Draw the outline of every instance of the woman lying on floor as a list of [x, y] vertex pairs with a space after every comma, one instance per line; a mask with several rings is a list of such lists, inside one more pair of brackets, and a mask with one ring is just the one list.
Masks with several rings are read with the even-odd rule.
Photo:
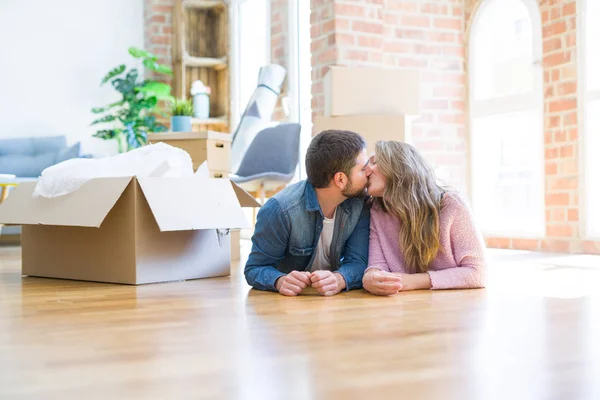
[[390, 295], [402, 291], [421, 289], [459, 289], [484, 287], [483, 276], [485, 265], [483, 240], [476, 227], [468, 205], [456, 192], [445, 190], [436, 184], [434, 175], [422, 156], [411, 146], [400, 141], [377, 142], [375, 155], [371, 160], [372, 173], [369, 180], [368, 193], [375, 198], [371, 213], [369, 257], [368, 267], [363, 278], [363, 287], [375, 295]]

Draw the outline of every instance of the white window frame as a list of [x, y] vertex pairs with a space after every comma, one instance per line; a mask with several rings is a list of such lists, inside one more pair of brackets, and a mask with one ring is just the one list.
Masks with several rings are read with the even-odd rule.
[[[237, 127], [246, 106], [246, 104], [242, 104], [240, 83], [241, 79], [240, 61], [240, 57], [239, 53], [242, 33], [239, 28], [240, 26], [240, 5], [248, 0], [229, 0], [229, 31], [230, 43], [229, 66], [230, 72], [229, 76], [230, 82], [230, 129], [232, 133]], [[266, 42], [265, 51], [266, 49], [265, 60], [268, 65], [271, 61], [271, 0], [265, 0], [266, 4]]]
[[[288, 59], [287, 72], [288, 84], [289, 120], [292, 122], [298, 122], [302, 124], [306, 117], [303, 107], [303, 102], [302, 79], [300, 73], [300, 39], [299, 35], [300, 31], [300, 11], [299, 9], [300, 1], [305, 1], [310, 5], [309, 0], [288, 0]], [[304, 168], [304, 162], [305, 150], [312, 137], [312, 126], [307, 126], [303, 125], [301, 130], [299, 162], [299, 167], [297, 171], [297, 179], [306, 179], [306, 174]], [[310, 117], [312, 122], [312, 110]]]
[[[541, 167], [543, 183], [542, 188], [545, 192], [545, 178], [544, 110], [542, 56], [543, 44], [541, 14], [537, 0], [519, 0], [527, 8], [532, 26], [534, 63], [536, 68], [540, 68], [539, 73], [535, 74], [532, 92], [505, 96], [498, 98], [482, 100], [475, 100], [473, 82], [469, 81], [469, 131], [472, 138], [473, 121], [477, 118], [494, 115], [498, 115], [522, 111], [540, 109], [540, 117], [539, 150], [541, 154]], [[545, 218], [545, 200], [540, 205], [540, 225], [528, 232], [516, 231], [501, 231], [483, 228], [483, 235], [490, 236], [528, 238], [540, 238], [545, 236], [546, 223]], [[492, 2], [501, 0], [484, 0], [477, 9], [471, 23], [469, 32], [468, 59], [469, 76], [473, 78], [475, 45], [472, 37], [476, 33], [481, 17]], [[470, 196], [472, 201], [474, 200], [474, 193], [477, 189], [473, 185], [475, 168], [474, 161], [474, 150], [472, 140], [470, 140], [469, 147], [470, 158], [469, 163]], [[545, 199], [545, 193], [541, 198]]]
[[587, 76], [588, 72], [586, 67], [587, 59], [587, 43], [586, 27], [587, 2], [590, 0], [579, 0], [576, 2], [577, 16], [577, 27], [576, 34], [578, 46], [578, 108], [577, 113], [578, 129], [581, 134], [579, 142], [578, 154], [580, 154], [579, 161], [580, 181], [583, 185], [579, 185], [579, 209], [581, 210], [579, 218], [580, 223], [579, 226], [580, 236], [590, 240], [600, 240], [600, 226], [594, 230], [593, 226], [586, 217], [590, 215], [590, 208], [598, 205], [594, 205], [590, 198], [590, 188], [593, 183], [591, 174], [587, 172], [593, 170], [592, 160], [595, 155], [591, 146], [585, 146], [589, 140], [590, 134], [587, 129], [588, 123], [588, 116], [586, 111], [589, 103], [600, 99], [600, 89], [592, 90], [587, 90]]

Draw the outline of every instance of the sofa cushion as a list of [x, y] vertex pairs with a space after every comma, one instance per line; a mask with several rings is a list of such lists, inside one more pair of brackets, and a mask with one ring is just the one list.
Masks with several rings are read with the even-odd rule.
[[0, 139], [0, 156], [16, 154], [25, 155], [33, 155], [52, 152], [56, 153], [57, 151], [66, 147], [66, 136], [51, 136], [45, 137], [41, 137], [13, 138]]
[[65, 136], [53, 136], [45, 137], [38, 137], [32, 138], [33, 142], [34, 142], [35, 154], [39, 154], [58, 151], [67, 147], [67, 141]]
[[32, 156], [19, 154], [0, 156], [0, 173], [5, 174], [13, 174], [19, 177], [39, 177], [44, 169], [55, 164], [55, 161], [57, 157], [57, 152], [48, 152]]
[[56, 156], [55, 163], [57, 164], [64, 161], [71, 159], [80, 157], [81, 142], [78, 142], [73, 145], [69, 147], [66, 147], [58, 151]]

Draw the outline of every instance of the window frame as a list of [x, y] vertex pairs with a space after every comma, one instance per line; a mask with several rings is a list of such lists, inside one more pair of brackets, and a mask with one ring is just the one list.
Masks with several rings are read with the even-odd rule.
[[[240, 29], [240, 5], [250, 0], [230, 0], [229, 7], [229, 22], [230, 50], [229, 59], [230, 99], [230, 128], [232, 132], [235, 131], [247, 104], [242, 104], [241, 95], [241, 88], [240, 84], [241, 78], [240, 58], [241, 38], [242, 33]], [[265, 1], [266, 14], [266, 25], [265, 64], [271, 64], [271, 0], [262, 0]]]
[[[304, 159], [306, 147], [312, 138], [312, 108], [309, 112], [310, 114], [311, 126], [307, 127], [303, 122], [307, 116], [305, 114], [307, 111], [303, 109], [303, 104], [304, 100], [302, 86], [303, 82], [300, 73], [301, 62], [300, 33], [300, 1], [307, 2], [303, 5], [309, 4], [310, 10], [310, 2], [307, 0], [287, 0], [288, 14], [288, 39], [287, 43], [288, 49], [287, 69], [288, 87], [289, 120], [292, 122], [297, 122], [302, 125], [301, 132], [300, 144], [299, 166], [297, 170], [296, 179], [306, 179], [306, 172], [304, 166]], [[311, 86], [310, 95], [312, 98], [312, 75], [311, 78]], [[308, 34], [310, 35], [310, 16]], [[311, 39], [309, 36], [309, 47]]]
[[540, 154], [541, 188], [542, 192], [539, 216], [539, 220], [534, 229], [503, 230], [482, 226], [482, 233], [487, 236], [523, 238], [541, 238], [545, 236], [546, 226], [546, 211], [545, 198], [546, 192], [544, 124], [544, 72], [542, 67], [543, 47], [542, 22], [540, 9], [536, 0], [517, 0], [527, 8], [532, 27], [533, 66], [540, 70], [534, 74], [533, 91], [482, 100], [475, 100], [473, 81], [476, 51], [473, 38], [476, 33], [482, 17], [493, 2], [503, 0], [483, 0], [474, 12], [469, 28], [468, 35], [469, 40], [467, 49], [468, 55], [467, 63], [469, 80], [468, 84], [469, 108], [468, 128], [469, 136], [468, 182], [469, 194], [474, 209], [478, 207], [475, 201], [476, 188], [474, 187], [475, 169], [474, 154], [476, 150], [473, 145], [473, 129], [475, 119], [495, 115], [500, 115], [522, 111], [539, 111], [540, 115], [539, 150]]
[[600, 100], [600, 89], [592, 90], [587, 90], [587, 58], [588, 44], [586, 31], [587, 27], [585, 15], [587, 15], [587, 4], [588, 0], [576, 0], [577, 18], [576, 38], [578, 45], [577, 57], [578, 71], [578, 87], [577, 128], [581, 134], [578, 147], [579, 161], [580, 180], [579, 191], [579, 202], [580, 218], [579, 231], [580, 237], [590, 240], [600, 240], [600, 226], [594, 230], [591, 221], [587, 217], [591, 214], [590, 209], [593, 205], [590, 188], [593, 183], [592, 176], [588, 171], [592, 171], [592, 165], [593, 153], [590, 147], [585, 145], [590, 141], [590, 133], [587, 129], [588, 125], [588, 115], [587, 111], [589, 102]]

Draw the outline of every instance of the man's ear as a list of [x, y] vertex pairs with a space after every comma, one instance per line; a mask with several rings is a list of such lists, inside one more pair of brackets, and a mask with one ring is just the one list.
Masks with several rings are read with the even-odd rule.
[[348, 179], [345, 173], [341, 172], [337, 172], [334, 176], [333, 178], [334, 184], [338, 188], [343, 190], [346, 186]]

